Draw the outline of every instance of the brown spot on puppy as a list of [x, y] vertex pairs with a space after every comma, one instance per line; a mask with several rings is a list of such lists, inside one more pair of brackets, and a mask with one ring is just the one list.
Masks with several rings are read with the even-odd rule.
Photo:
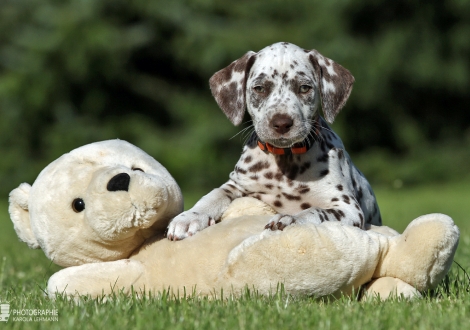
[[302, 210], [308, 209], [312, 206], [308, 203], [302, 203], [300, 206]]
[[326, 170], [322, 170], [320, 173], [321, 178], [322, 177], [328, 175], [329, 174], [329, 170], [328, 169], [324, 169]]
[[293, 200], [297, 200], [297, 201], [301, 200], [301, 197], [300, 196], [296, 196], [292, 195], [282, 192], [282, 195], [287, 199], [291, 201]]
[[272, 172], [266, 172], [265, 174], [264, 172], [264, 177], [270, 180], [273, 179], [274, 176]]
[[270, 167], [270, 164], [266, 161], [260, 161], [248, 168], [249, 173], [250, 172], [257, 172]]

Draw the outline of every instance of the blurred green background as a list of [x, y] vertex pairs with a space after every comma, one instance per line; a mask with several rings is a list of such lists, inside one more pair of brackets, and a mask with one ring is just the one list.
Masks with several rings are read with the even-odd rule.
[[400, 189], [444, 182], [470, 181], [470, 0], [397, 1], [375, 0], [286, 1], [272, 0], [213, 1], [209, 0], [96, 1], [88, 0], [1, 0], [0, 9], [0, 197], [6, 201], [9, 192], [22, 182], [32, 183], [42, 168], [62, 154], [87, 143], [106, 139], [121, 138], [139, 146], [166, 166], [182, 187], [188, 209], [201, 196], [225, 181], [239, 156], [243, 142], [240, 136], [230, 139], [244, 127], [233, 127], [211, 97], [208, 80], [212, 74], [250, 50], [257, 51], [274, 42], [288, 41], [307, 49], [316, 49], [349, 69], [356, 79], [352, 95], [333, 127], [341, 136], [354, 161], [377, 189]]

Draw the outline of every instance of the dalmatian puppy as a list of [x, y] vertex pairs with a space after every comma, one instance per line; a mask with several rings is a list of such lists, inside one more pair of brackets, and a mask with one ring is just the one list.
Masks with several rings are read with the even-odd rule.
[[[339, 137], [331, 130], [326, 122], [332, 123], [350, 95], [354, 79], [348, 70], [314, 50], [305, 50], [289, 43], [277, 43], [263, 49], [257, 53], [251, 51], [213, 75], [210, 80], [211, 91], [220, 108], [234, 125], [240, 125], [246, 109], [251, 116], [254, 130], [243, 150], [241, 157], [226, 183], [212, 191], [197, 202], [193, 208], [175, 217], [169, 225], [167, 235], [170, 240], [181, 240], [217, 223], [226, 209], [233, 200], [244, 196], [252, 196], [272, 206], [279, 213], [270, 219], [265, 228], [272, 230], [282, 230], [288, 225], [310, 223], [319, 224], [325, 221], [340, 221], [348, 225], [365, 228], [371, 224], [381, 225], [381, 217], [373, 191], [361, 172], [354, 166]], [[320, 104], [326, 121], [319, 114]]]

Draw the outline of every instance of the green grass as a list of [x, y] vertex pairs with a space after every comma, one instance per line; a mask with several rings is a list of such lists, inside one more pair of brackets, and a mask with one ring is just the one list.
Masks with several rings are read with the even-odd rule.
[[[71, 328], [90, 329], [103, 328], [210, 329], [432, 329], [459, 329], [470, 328], [470, 306], [469, 281], [466, 273], [454, 264], [449, 275], [436, 290], [425, 294], [425, 298], [410, 302], [396, 299], [385, 302], [374, 301], [358, 302], [350, 297], [332, 301], [318, 301], [308, 297], [292, 297], [279, 292], [270, 297], [261, 297], [250, 291], [240, 299], [215, 300], [188, 298], [173, 299], [164, 294], [142, 299], [127, 297], [118, 293], [105, 301], [83, 298], [78, 301], [69, 301], [60, 297], [54, 302], [45, 297], [42, 290], [48, 278], [60, 268], [50, 263], [39, 250], [31, 250], [17, 239], [7, 213], [7, 206], [4, 201], [0, 206], [0, 301], [9, 301], [12, 309], [57, 309], [59, 313], [59, 322], [16, 322], [0, 323], [0, 328], [19, 329], [39, 328], [56, 329]], [[375, 189], [385, 223], [401, 232], [411, 220], [420, 215], [435, 212], [446, 213], [452, 217], [461, 230], [461, 238], [455, 259], [464, 269], [470, 270], [470, 224], [467, 220], [470, 209], [470, 182], [439, 184], [397, 189], [380, 187]]]

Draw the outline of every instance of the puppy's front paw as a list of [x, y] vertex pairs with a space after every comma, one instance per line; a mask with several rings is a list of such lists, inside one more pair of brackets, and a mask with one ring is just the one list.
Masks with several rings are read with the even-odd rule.
[[174, 241], [181, 240], [189, 236], [193, 235], [207, 227], [212, 225], [217, 222], [209, 216], [205, 214], [200, 213], [191, 211], [186, 211], [175, 217], [170, 223], [168, 227], [167, 236], [168, 239]]
[[281, 230], [281, 231], [287, 226], [296, 223], [296, 218], [292, 216], [288, 215], [276, 214], [278, 215], [273, 216], [265, 227], [265, 229], [276, 230]]

